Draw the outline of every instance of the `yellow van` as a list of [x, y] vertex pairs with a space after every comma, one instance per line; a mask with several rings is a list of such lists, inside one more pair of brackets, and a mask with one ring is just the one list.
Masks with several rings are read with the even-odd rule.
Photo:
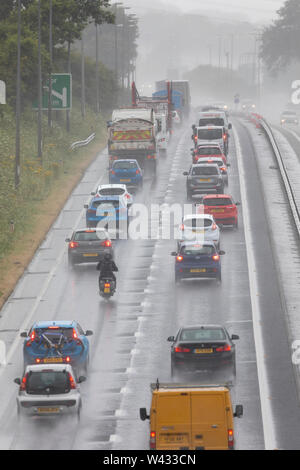
[[150, 449], [165, 450], [229, 450], [234, 449], [234, 431], [233, 418], [243, 416], [243, 405], [237, 405], [234, 414], [232, 408], [229, 385], [184, 385], [172, 383], [159, 384], [157, 380], [157, 384], [151, 384], [152, 394], [152, 400], [150, 416], [147, 415], [146, 408], [140, 408], [140, 416], [141, 420], [150, 419]]

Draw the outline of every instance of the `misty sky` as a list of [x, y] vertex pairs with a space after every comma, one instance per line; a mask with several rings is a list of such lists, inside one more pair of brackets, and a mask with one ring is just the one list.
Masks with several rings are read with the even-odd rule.
[[185, 12], [195, 11], [205, 13], [209, 13], [213, 16], [220, 16], [222, 13], [233, 18], [242, 18], [251, 21], [271, 21], [276, 15], [276, 11], [284, 4], [284, 0], [209, 0], [205, 1], [201, 0], [123, 0], [124, 5], [132, 7], [136, 13], [144, 13], [148, 10], [155, 9], [172, 9], [176, 8]]

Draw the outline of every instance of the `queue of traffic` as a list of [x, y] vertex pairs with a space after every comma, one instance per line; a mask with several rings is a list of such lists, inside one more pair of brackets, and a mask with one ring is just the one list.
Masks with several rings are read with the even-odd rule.
[[[236, 357], [234, 341], [240, 338], [236, 335], [230, 335], [222, 325], [190, 325], [180, 328], [177, 335], [167, 338], [171, 344], [171, 383], [152, 385], [152, 404], [149, 416], [144, 407], [140, 411], [141, 420], [150, 419], [150, 449], [234, 449], [233, 417], [241, 417], [243, 413], [242, 406], [238, 405], [234, 413], [231, 403], [230, 390], [236, 376]], [[114, 255], [111, 222], [113, 222], [115, 235], [124, 230], [128, 233], [130, 207], [134, 204], [134, 192], [143, 190], [144, 174], [150, 173], [155, 179], [157, 142], [161, 139], [162, 129], [172, 115], [170, 107], [162, 106], [154, 112], [153, 108], [139, 106], [114, 111], [112, 119], [108, 124], [108, 146], [109, 156], [108, 177], [109, 183], [100, 185], [92, 194], [90, 202], [84, 206], [86, 210], [86, 227], [75, 230], [67, 240], [68, 246], [68, 263], [71, 270], [78, 263], [96, 263], [99, 271], [99, 294], [107, 300], [116, 292], [116, 278], [113, 272], [118, 270]], [[237, 205], [231, 195], [225, 193], [225, 188], [228, 184], [228, 143], [231, 126], [224, 111], [213, 109], [201, 113], [197, 125], [193, 125], [193, 136], [192, 161], [189, 171], [183, 172], [186, 179], [187, 200], [195, 202], [195, 212], [184, 216], [180, 225], [176, 251], [171, 253], [175, 258], [175, 283], [185, 280], [207, 278], [222, 282], [221, 258], [225, 253], [221, 248], [221, 228], [228, 225], [238, 229], [238, 216]], [[24, 371], [22, 378], [14, 379], [19, 386], [17, 401], [18, 415], [75, 415], [79, 421], [82, 404], [79, 385], [87, 379], [90, 347], [87, 337], [93, 334], [91, 330], [84, 331], [77, 321], [45, 321], [35, 323], [29, 331], [22, 332], [23, 343]], [[221, 378], [216, 384], [201, 383], [202, 371], [221, 372]]]

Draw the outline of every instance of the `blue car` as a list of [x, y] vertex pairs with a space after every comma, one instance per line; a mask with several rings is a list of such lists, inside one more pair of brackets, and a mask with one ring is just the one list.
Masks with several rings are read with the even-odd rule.
[[89, 342], [87, 337], [94, 333], [88, 329], [85, 333], [77, 321], [45, 321], [34, 323], [29, 332], [22, 332], [21, 337], [25, 338], [23, 346], [24, 370], [27, 365], [38, 364], [65, 363], [71, 365], [78, 376], [82, 373], [86, 376], [89, 360]]
[[221, 265], [220, 256], [226, 253], [223, 251], [218, 251], [213, 241], [206, 241], [203, 243], [198, 243], [194, 241], [186, 241], [180, 243], [178, 252], [171, 253], [172, 256], [176, 256], [175, 263], [175, 282], [179, 282], [183, 279], [208, 278], [214, 278], [219, 281], [221, 281]]
[[128, 225], [128, 207], [127, 203], [122, 196], [96, 196], [92, 198], [89, 204], [84, 206], [87, 209], [86, 214], [86, 227], [96, 227], [99, 222], [103, 221], [108, 230], [111, 229], [113, 230], [122, 227], [126, 228]]
[[142, 188], [143, 184], [143, 175], [142, 170], [138, 163], [135, 159], [123, 159], [121, 160], [115, 160], [109, 173], [109, 183], [113, 184], [118, 183], [126, 184], [126, 188], [137, 189]]

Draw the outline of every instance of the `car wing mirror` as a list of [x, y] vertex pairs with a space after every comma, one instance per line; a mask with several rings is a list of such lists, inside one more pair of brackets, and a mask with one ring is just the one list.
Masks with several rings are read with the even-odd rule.
[[220, 255], [224, 255], [225, 253], [225, 251], [221, 250], [217, 253]]
[[93, 331], [92, 330], [88, 330], [85, 332], [85, 336], [89, 336], [93, 335]]
[[77, 383], [81, 383], [85, 381], [86, 381], [86, 377], [84, 376], [80, 376], [78, 379]]
[[230, 163], [226, 163], [226, 166], [229, 167], [232, 165]]
[[177, 252], [171, 252], [171, 256], [177, 256]]
[[147, 413], [146, 408], [140, 408], [140, 418], [142, 421], [146, 421], [145, 420], [150, 418], [150, 417]]
[[234, 333], [231, 337], [232, 340], [238, 340], [239, 338], [239, 336], [235, 334]]
[[66, 242], [70, 242], [72, 240], [70, 238], [66, 238], [65, 241]]
[[228, 127], [229, 130], [232, 129], [232, 124], [230, 123], [229, 122]]
[[173, 336], [169, 336], [167, 339], [168, 342], [174, 342], [175, 341], [175, 337]]
[[15, 383], [19, 385], [21, 384], [21, 379], [19, 378], [15, 378], [14, 380], [14, 384]]
[[184, 172], [183, 173], [184, 176], [188, 176], [188, 172], [186, 171]]
[[21, 332], [20, 334], [20, 337], [25, 338], [29, 337], [28, 336], [27, 332], [23, 331], [25, 332]]
[[94, 192], [91, 192], [91, 195], [94, 196], [96, 195], [96, 192], [92, 191]]
[[235, 204], [236, 206], [240, 206], [242, 204], [240, 202], [236, 202]]
[[84, 204], [84, 208], [87, 209], [88, 209], [88, 204]]
[[243, 415], [243, 405], [236, 405], [234, 416], [235, 417], [241, 418]]

